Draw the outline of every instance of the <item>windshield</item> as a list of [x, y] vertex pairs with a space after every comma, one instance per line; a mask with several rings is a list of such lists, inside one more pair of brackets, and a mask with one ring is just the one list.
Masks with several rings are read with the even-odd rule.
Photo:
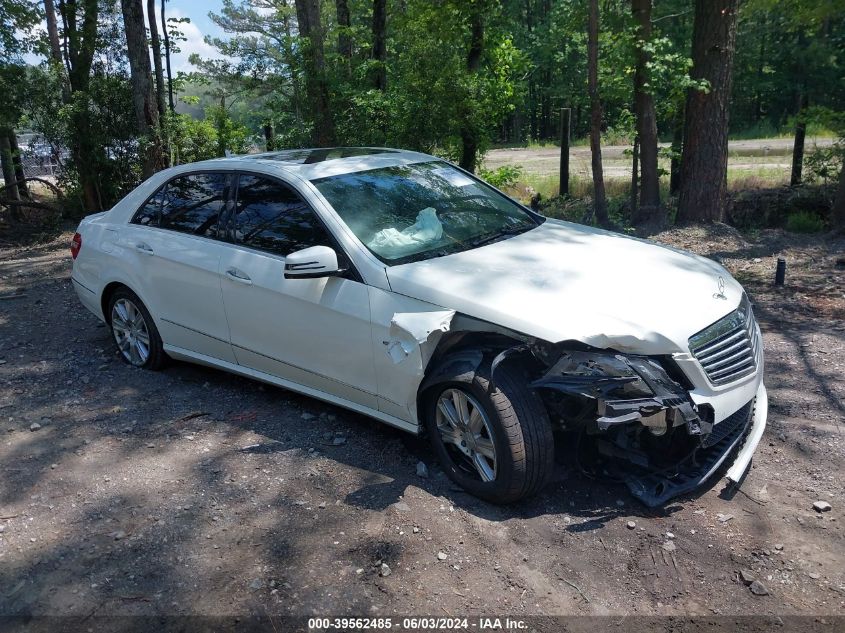
[[393, 265], [456, 253], [529, 230], [538, 225], [538, 220], [517, 204], [490, 187], [442, 161], [383, 168], [317, 179], [312, 182], [363, 244], [383, 262]]

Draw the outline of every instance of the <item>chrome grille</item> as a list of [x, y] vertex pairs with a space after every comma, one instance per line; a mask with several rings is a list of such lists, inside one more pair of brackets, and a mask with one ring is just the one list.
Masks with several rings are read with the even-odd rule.
[[760, 343], [751, 306], [745, 295], [740, 306], [733, 312], [689, 338], [690, 351], [700, 364], [711, 383], [721, 385], [732, 382], [755, 372], [757, 367], [757, 360]]

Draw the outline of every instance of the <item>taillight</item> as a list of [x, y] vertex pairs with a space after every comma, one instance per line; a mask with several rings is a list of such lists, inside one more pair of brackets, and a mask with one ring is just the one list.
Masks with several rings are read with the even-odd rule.
[[75, 233], [74, 237], [72, 238], [70, 246], [72, 258], [75, 260], [80, 252], [82, 245], [82, 238], [79, 233]]

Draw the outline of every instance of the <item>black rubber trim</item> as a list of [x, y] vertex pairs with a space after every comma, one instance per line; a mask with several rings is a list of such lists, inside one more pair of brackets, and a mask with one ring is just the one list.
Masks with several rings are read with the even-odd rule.
[[754, 401], [751, 401], [735, 413], [713, 427], [712, 438], [708, 435], [702, 443], [702, 447], [697, 451], [686, 467], [682, 467], [672, 476], [656, 473], [646, 474], [639, 476], [625, 476], [625, 482], [632, 495], [649, 507], [661, 506], [674, 497], [693, 491], [712, 477], [717, 470], [741, 442], [750, 428], [753, 417]]

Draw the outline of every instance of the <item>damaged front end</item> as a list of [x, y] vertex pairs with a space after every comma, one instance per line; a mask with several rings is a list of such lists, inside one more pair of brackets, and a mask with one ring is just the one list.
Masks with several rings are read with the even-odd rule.
[[[674, 372], [670, 360], [659, 361], [650, 357], [620, 354], [602, 350], [561, 350], [555, 346], [522, 345], [503, 352], [494, 360], [494, 367], [514, 356], [528, 354], [544, 368], [529, 386], [539, 390], [553, 418], [557, 419], [564, 429], [578, 434], [579, 463], [589, 462], [591, 469], [625, 483], [633, 495], [649, 507], [659, 506], [672, 498], [693, 490], [709, 479], [744, 437], [752, 419], [753, 401], [714, 427], [712, 409], [694, 404], [680, 372]], [[593, 442], [581, 443], [585, 436], [593, 438]]]

